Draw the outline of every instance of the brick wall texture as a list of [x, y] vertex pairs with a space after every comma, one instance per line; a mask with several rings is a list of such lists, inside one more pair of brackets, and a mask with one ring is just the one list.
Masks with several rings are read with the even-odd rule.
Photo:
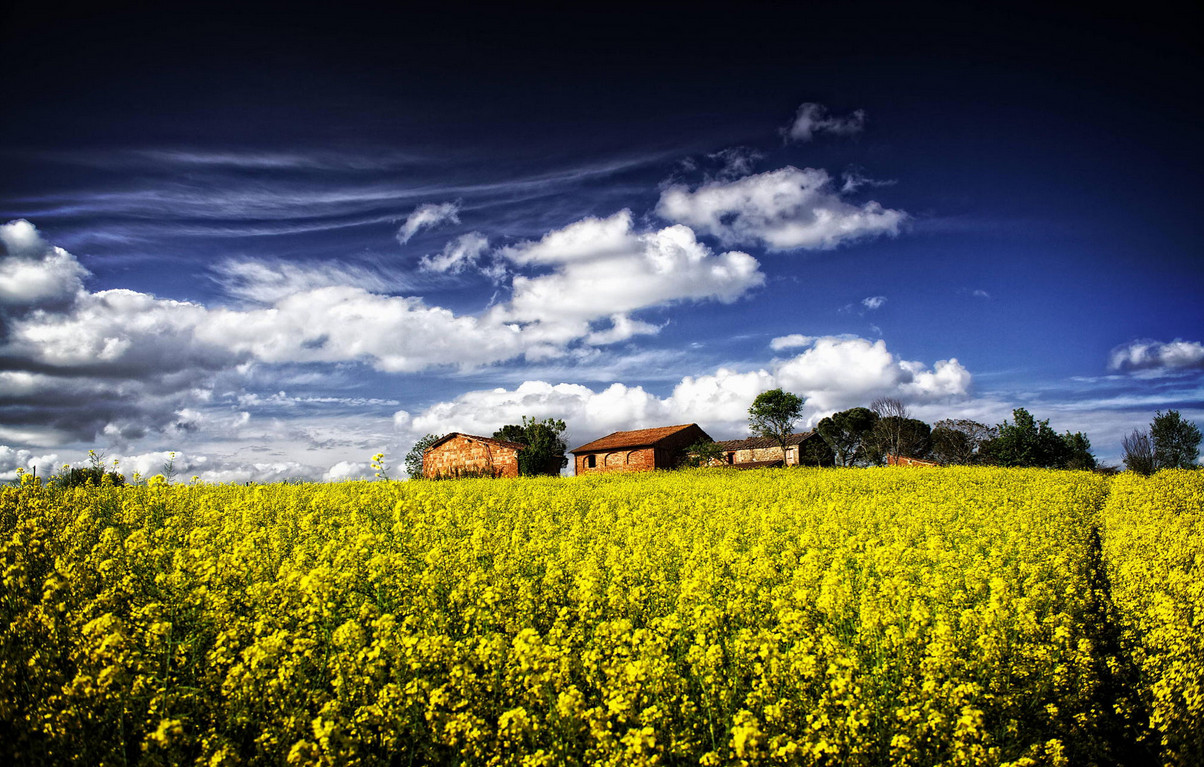
[[426, 478], [452, 477], [465, 474], [504, 477], [518, 477], [517, 450], [494, 442], [481, 440], [462, 435], [457, 435], [435, 446], [424, 454], [423, 473]]

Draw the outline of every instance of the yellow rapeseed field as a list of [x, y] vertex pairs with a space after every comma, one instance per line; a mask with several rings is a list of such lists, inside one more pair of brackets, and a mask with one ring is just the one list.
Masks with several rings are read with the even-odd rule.
[[1199, 761], [1204, 599], [1200, 587], [1204, 485], [1197, 471], [1112, 480], [1088, 473], [989, 469], [790, 470], [743, 472], [716, 470], [582, 478], [252, 486], [154, 486], [60, 490], [27, 483], [0, 490], [0, 754], [23, 764], [101, 764], [838, 765], [1069, 765]]

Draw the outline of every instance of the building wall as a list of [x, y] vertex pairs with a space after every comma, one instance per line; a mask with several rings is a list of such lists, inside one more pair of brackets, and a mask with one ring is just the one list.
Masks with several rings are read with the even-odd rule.
[[[649, 471], [659, 468], [668, 468], [658, 465], [656, 455], [658, 451], [650, 447], [631, 450], [617, 450], [575, 455], [575, 475], [581, 475], [591, 473], [612, 473], [638, 471]], [[587, 465], [589, 456], [595, 457], [595, 465], [592, 469]]]
[[[779, 446], [770, 448], [748, 449], [724, 452], [723, 463], [737, 464], [764, 461], [782, 460], [782, 450]], [[785, 465], [798, 465], [798, 446], [788, 446]], [[732, 455], [730, 462], [726, 456]]]
[[518, 477], [517, 450], [474, 440], [461, 436], [457, 436], [425, 452], [423, 466], [424, 476], [428, 478], [448, 477], [466, 473], [507, 477]]

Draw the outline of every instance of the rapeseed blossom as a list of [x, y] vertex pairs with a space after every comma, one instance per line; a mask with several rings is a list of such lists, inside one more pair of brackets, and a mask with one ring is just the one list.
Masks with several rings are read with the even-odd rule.
[[366, 764], [663, 765], [674, 764], [1022, 765], [1116, 763], [1126, 742], [1181, 765], [1201, 754], [1192, 724], [1201, 714], [1200, 580], [1202, 489], [1198, 472], [1112, 480], [1087, 473], [969, 469], [699, 471], [581, 478], [309, 485], [50, 488], [31, 482], [0, 490], [0, 727], [0, 752], [28, 764]]

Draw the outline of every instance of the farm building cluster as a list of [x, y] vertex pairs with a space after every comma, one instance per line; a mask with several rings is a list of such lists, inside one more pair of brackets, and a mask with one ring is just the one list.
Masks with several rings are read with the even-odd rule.
[[[677, 469], [689, 455], [689, 448], [700, 443], [713, 443], [712, 454], [702, 463], [712, 466], [723, 466], [741, 469], [799, 465], [810, 462], [825, 463], [823, 455], [830, 455], [826, 445], [815, 431], [790, 434], [784, 448], [774, 440], [763, 437], [715, 442], [698, 424], [679, 425], [615, 432], [571, 450], [575, 475]], [[519, 443], [456, 432], [446, 435], [429, 446], [423, 454], [423, 475], [428, 478], [473, 477], [517, 477], [519, 473], [518, 453], [527, 446]], [[813, 449], [810, 455], [821, 457], [807, 460], [809, 446]]]

